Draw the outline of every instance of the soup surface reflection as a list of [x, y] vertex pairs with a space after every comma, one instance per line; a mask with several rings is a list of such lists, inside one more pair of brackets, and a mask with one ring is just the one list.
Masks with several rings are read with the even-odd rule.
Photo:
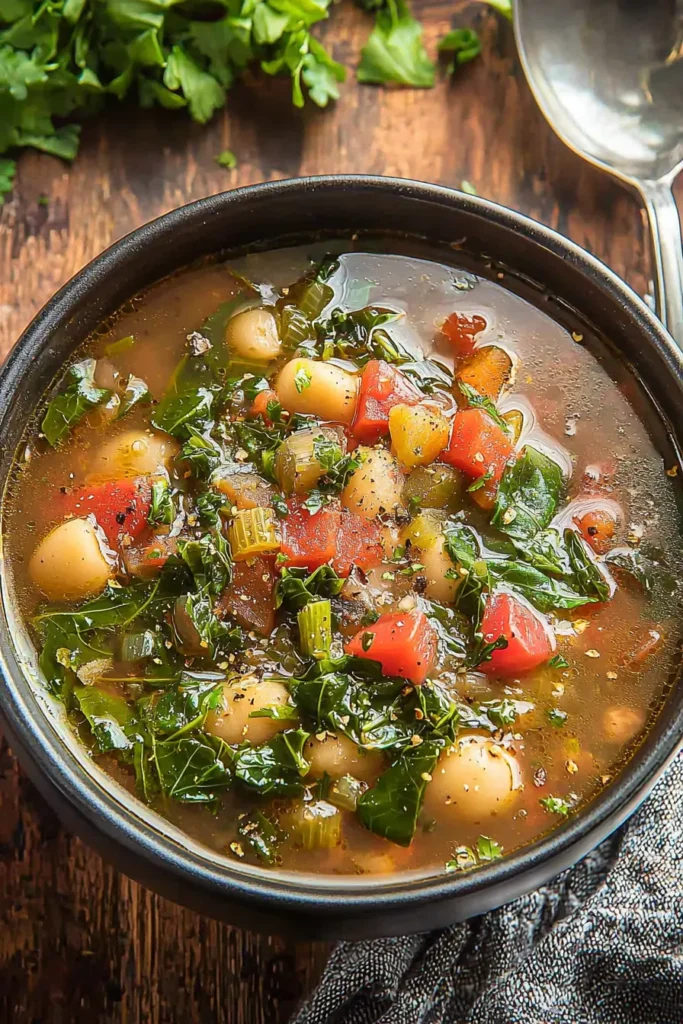
[[280, 249], [188, 270], [137, 297], [88, 341], [42, 405], [19, 460], [5, 508], [5, 551], [20, 609], [34, 641], [47, 687], [66, 704], [73, 727], [102, 767], [201, 843], [242, 861], [309, 872], [351, 874], [470, 869], [532, 841], [564, 820], [614, 778], [655, 714], [675, 669], [680, 615], [681, 525], [675, 490], [677, 472], [646, 400], [604, 345], [584, 327], [566, 328], [501, 282], [438, 261], [444, 256], [398, 243], [363, 242]]

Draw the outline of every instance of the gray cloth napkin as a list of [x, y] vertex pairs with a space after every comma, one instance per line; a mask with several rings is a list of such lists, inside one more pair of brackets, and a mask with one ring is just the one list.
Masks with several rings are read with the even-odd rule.
[[630, 822], [587, 857], [546, 886], [486, 916], [433, 933], [339, 945], [331, 956], [319, 985], [292, 1024], [532, 1024], [681, 1024], [683, 1020], [683, 757], [681, 753]]

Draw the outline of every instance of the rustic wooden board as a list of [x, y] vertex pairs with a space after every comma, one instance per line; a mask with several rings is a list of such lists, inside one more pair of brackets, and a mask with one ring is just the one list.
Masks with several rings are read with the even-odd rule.
[[[82, 151], [73, 169], [39, 153], [22, 156], [15, 193], [0, 213], [0, 355], [5, 356], [27, 322], [60, 285], [111, 242], [142, 223], [185, 202], [250, 182], [314, 173], [369, 172], [419, 178], [457, 186], [466, 178], [484, 195], [529, 214], [559, 229], [606, 261], [642, 294], [647, 290], [649, 261], [640, 208], [624, 190], [582, 163], [552, 135], [536, 109], [515, 56], [511, 27], [475, 4], [433, 3], [420, 8], [430, 49], [451, 25], [476, 25], [482, 35], [483, 57], [431, 91], [387, 91], [348, 83], [335, 110], [295, 112], [290, 106], [287, 85], [272, 81], [243, 84], [229, 95], [229, 110], [205, 129], [188, 123], [183, 116], [142, 113], [126, 106], [85, 127]], [[0, 742], [0, 1021], [15, 1024], [257, 1024], [285, 1021], [323, 969], [326, 947], [257, 936], [209, 921], [159, 898], [124, 877], [64, 830], [20, 771], [9, 749]], [[325, 32], [335, 57], [352, 67], [370, 25], [366, 17], [345, 4]], [[230, 173], [216, 166], [214, 156], [229, 146], [239, 157], [239, 167]]]

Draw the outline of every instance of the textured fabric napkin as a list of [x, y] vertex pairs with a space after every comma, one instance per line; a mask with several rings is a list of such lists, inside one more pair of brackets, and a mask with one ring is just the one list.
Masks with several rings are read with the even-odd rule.
[[339, 945], [332, 954], [320, 984], [292, 1024], [560, 1024], [681, 1024], [683, 1020], [683, 753], [679, 755], [634, 818], [584, 860], [541, 889], [483, 917], [431, 933]]

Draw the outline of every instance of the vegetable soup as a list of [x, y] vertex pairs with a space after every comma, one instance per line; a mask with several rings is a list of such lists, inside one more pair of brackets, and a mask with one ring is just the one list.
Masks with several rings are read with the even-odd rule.
[[106, 771], [198, 841], [236, 860], [309, 872], [347, 874], [470, 870], [534, 840], [573, 814], [614, 778], [656, 713], [677, 669], [682, 566], [676, 465], [662, 426], [608, 344], [517, 280], [456, 252], [365, 239], [260, 252], [192, 268], [136, 297], [89, 340], [43, 402], [17, 461], [5, 506], [5, 554], [18, 604], [36, 647], [45, 684], [64, 703], [77, 736]]

